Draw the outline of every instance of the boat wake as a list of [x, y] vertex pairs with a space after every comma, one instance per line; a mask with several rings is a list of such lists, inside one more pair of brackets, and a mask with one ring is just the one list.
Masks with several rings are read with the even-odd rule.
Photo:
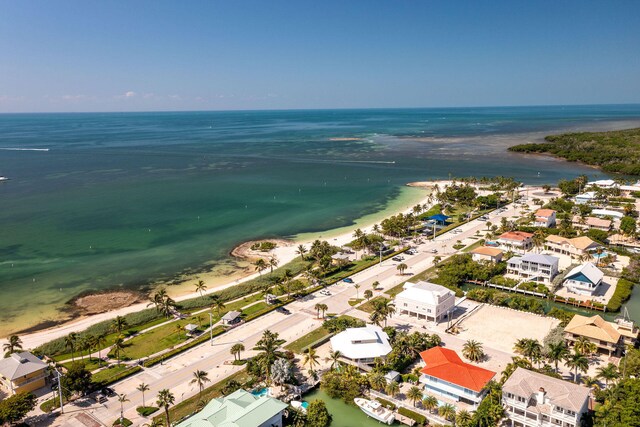
[[0, 150], [9, 151], [38, 151], [47, 152], [51, 149], [47, 148], [23, 148], [5, 147], [0, 147]]

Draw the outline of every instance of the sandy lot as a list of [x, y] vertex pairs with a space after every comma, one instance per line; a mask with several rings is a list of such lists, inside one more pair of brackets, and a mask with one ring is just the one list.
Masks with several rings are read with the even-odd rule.
[[522, 338], [533, 338], [542, 341], [549, 331], [559, 324], [559, 320], [552, 318], [489, 305], [484, 305], [458, 324], [461, 331], [458, 337], [464, 339], [473, 339], [480, 342], [485, 346], [511, 353], [515, 342]]

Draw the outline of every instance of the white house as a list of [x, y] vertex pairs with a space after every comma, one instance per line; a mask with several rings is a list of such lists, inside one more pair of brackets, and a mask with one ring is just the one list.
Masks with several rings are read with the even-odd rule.
[[595, 265], [589, 262], [574, 268], [565, 276], [564, 284], [570, 292], [582, 295], [593, 295], [602, 282], [604, 275], [602, 271], [598, 269]]
[[586, 192], [582, 194], [580, 194], [575, 196], [575, 202], [578, 204], [588, 204], [592, 202], [596, 197], [596, 193], [594, 192]]
[[546, 227], [544, 228], [554, 227], [556, 224], [556, 211], [551, 209], [540, 209], [535, 212], [535, 216], [534, 225], [536, 227]]
[[525, 232], [517, 231], [511, 231], [504, 233], [498, 237], [497, 242], [500, 248], [507, 251], [512, 251], [516, 252], [523, 253], [528, 250], [533, 246], [533, 234]]
[[439, 285], [424, 281], [416, 283], [407, 283], [403, 286], [404, 290], [397, 295], [395, 299], [395, 306], [397, 311], [401, 314], [407, 314], [418, 318], [436, 322], [436, 323], [447, 317], [453, 309], [455, 304], [455, 294], [449, 289]]
[[348, 328], [330, 339], [332, 349], [335, 351], [340, 351], [344, 357], [358, 363], [363, 363], [368, 364], [373, 363], [376, 358], [384, 358], [392, 351], [388, 336], [381, 328], [375, 325], [366, 325], [368, 326], [357, 328]]
[[478, 261], [501, 262], [503, 255], [503, 251], [497, 248], [486, 246], [481, 246], [476, 248], [471, 251], [473, 261]]
[[553, 256], [541, 254], [527, 254], [520, 257], [513, 257], [508, 261], [507, 268], [508, 273], [513, 274], [531, 281], [546, 283], [550, 282], [558, 272], [558, 265], [559, 259]]
[[582, 416], [588, 409], [590, 391], [587, 387], [531, 371], [518, 367], [504, 384], [502, 388], [502, 403], [505, 409], [507, 425], [514, 427], [578, 427]]
[[476, 407], [482, 400], [486, 394], [485, 387], [489, 381], [495, 377], [496, 373], [492, 371], [467, 363], [463, 362], [455, 351], [438, 346], [419, 353], [425, 365], [420, 371], [421, 375], [419, 381], [423, 384], [426, 392], [432, 394]]

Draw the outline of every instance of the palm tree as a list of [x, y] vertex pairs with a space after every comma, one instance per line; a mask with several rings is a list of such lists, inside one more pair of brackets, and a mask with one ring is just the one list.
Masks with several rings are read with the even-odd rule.
[[371, 388], [377, 391], [383, 390], [384, 389], [386, 385], [386, 381], [383, 374], [380, 372], [371, 372], [368, 376], [368, 381]]
[[607, 366], [601, 367], [597, 369], [597, 378], [605, 379], [605, 387], [608, 387], [609, 381], [616, 380], [619, 376], [618, 368], [612, 363], [609, 363]]
[[200, 296], [202, 296], [204, 291], [208, 288], [207, 287], [204, 281], [200, 280], [195, 284], [196, 293], [197, 292], [201, 293], [200, 294]]
[[265, 260], [261, 258], [260, 258], [254, 262], [255, 270], [258, 271], [260, 276], [261, 276], [262, 271], [263, 271], [268, 268], [267, 264]]
[[560, 342], [556, 343], [550, 343], [547, 350], [546, 357], [549, 362], [553, 362], [555, 367], [555, 371], [558, 372], [558, 363], [564, 359], [569, 353], [568, 349], [564, 342]]
[[397, 265], [396, 269], [399, 271], [400, 275], [404, 275], [404, 273], [408, 268], [407, 264], [403, 263], [401, 263]]
[[273, 274], [273, 269], [277, 267], [279, 264], [279, 262], [276, 256], [274, 254], [269, 260], [268, 265], [269, 263], [270, 273], [271, 274]]
[[100, 334], [95, 337], [96, 341], [96, 346], [98, 350], [98, 352], [99, 366], [102, 363], [101, 352], [102, 347], [106, 344], [106, 335], [107, 334], [104, 333]]
[[342, 357], [342, 353], [338, 350], [334, 350], [336, 351], [330, 351], [329, 355], [330, 356], [324, 360], [329, 361], [331, 361], [330, 369], [334, 369], [340, 366], [340, 358]]
[[355, 288], [357, 293], [356, 298], [357, 299], [359, 299], [359, 291], [360, 285], [356, 283], [355, 285], [354, 283], [354, 288]]
[[462, 350], [463, 356], [472, 361], [477, 362], [481, 361], [483, 359], [484, 355], [482, 344], [474, 340], [469, 340], [465, 342]]
[[455, 419], [456, 415], [456, 410], [454, 406], [450, 404], [444, 404], [438, 408], [438, 414], [442, 417], [449, 421], [453, 421]]
[[142, 382], [137, 386], [136, 390], [140, 391], [142, 394], [142, 406], [145, 407], [146, 407], [145, 400], [145, 392], [150, 390], [150, 389], [149, 385]]
[[599, 380], [595, 377], [585, 376], [581, 378], [581, 380], [582, 384], [589, 388], [593, 392], [600, 389], [598, 381]]
[[319, 320], [320, 316], [320, 310], [322, 309], [322, 305], [321, 303], [317, 303], [316, 305], [315, 303], [314, 310], [315, 308], [317, 312], [317, 316], [316, 316]]
[[437, 398], [433, 396], [429, 395], [422, 399], [422, 404], [425, 409], [431, 412], [432, 412], [437, 408], [439, 403]]
[[115, 353], [117, 361], [118, 361], [118, 365], [120, 365], [121, 359], [121, 354], [125, 347], [125, 345], [124, 340], [122, 336], [118, 336], [115, 340], [112, 346], [112, 351]]
[[220, 317], [220, 311], [224, 309], [226, 307], [220, 296], [221, 295], [213, 294], [210, 296], [212, 300], [212, 306], [211, 304], [212, 309], [215, 309], [218, 317]]
[[598, 347], [593, 343], [586, 337], [580, 336], [575, 342], [573, 346], [576, 351], [588, 356], [596, 352]]
[[240, 358], [241, 352], [245, 350], [244, 344], [240, 343], [236, 343], [231, 347], [230, 351], [232, 355], [233, 355], [235, 360], [241, 360]]
[[114, 330], [118, 335], [122, 334], [122, 331], [127, 328], [128, 324], [128, 323], [125, 318], [121, 316], [117, 316], [112, 322], [112, 330]]
[[307, 366], [308, 364], [309, 370], [310, 371], [314, 370], [313, 369], [315, 365], [316, 367], [319, 363], [319, 357], [315, 349], [309, 346], [304, 354], [303, 365], [303, 366]]
[[74, 361], [74, 351], [76, 346], [76, 342], [78, 337], [77, 333], [71, 332], [73, 333], [68, 334], [64, 339], [65, 344], [65, 348], [70, 349], [71, 353], [72, 361]]
[[86, 339], [86, 343], [88, 347], [89, 352], [88, 356], [90, 361], [92, 352], [98, 348], [98, 340], [97, 336], [91, 335], [89, 335]]
[[394, 397], [399, 393], [400, 389], [399, 384], [395, 381], [391, 381], [386, 385], [385, 390], [386, 394], [387, 394], [393, 398]]
[[471, 421], [472, 421], [472, 416], [467, 410], [463, 409], [459, 410], [455, 417], [455, 424], [459, 427], [467, 427], [469, 426]]
[[364, 292], [364, 296], [367, 301], [369, 301], [373, 296], [373, 292], [370, 290], [365, 290]]
[[199, 396], [201, 399], [202, 392], [204, 388], [205, 383], [210, 382], [207, 372], [201, 370], [197, 370], [193, 372], [193, 377], [194, 377], [190, 382], [190, 384], [197, 384], [199, 389]]
[[413, 402], [413, 406], [415, 407], [417, 401], [422, 399], [423, 395], [422, 391], [419, 387], [415, 386], [412, 386], [408, 391], [406, 396], [409, 399]]
[[123, 404], [129, 400], [126, 396], [125, 394], [119, 394], [118, 396], [118, 400], [121, 406], [120, 420], [120, 424], [123, 425], [124, 425], [123, 421], [124, 417], [123, 412]]
[[533, 364], [534, 358], [540, 355], [542, 351], [542, 347], [538, 340], [534, 339], [526, 338], [521, 339], [517, 340], [513, 350], [517, 353], [529, 358], [530, 362]]
[[271, 366], [275, 360], [283, 355], [278, 349], [286, 341], [279, 338], [279, 333], [274, 333], [269, 330], [265, 330], [262, 337], [253, 349], [261, 352], [258, 356], [262, 358], [263, 364], [263, 369], [265, 370], [267, 381], [269, 380]]
[[295, 252], [301, 256], [301, 260], [305, 261], [304, 260], [304, 256], [307, 252], [307, 250], [305, 246], [301, 244], [300, 244]]
[[153, 419], [148, 423], [143, 424], [143, 427], [162, 427], [163, 425], [161, 421], [156, 419]]
[[544, 231], [540, 230], [536, 230], [533, 235], [532, 240], [533, 244], [538, 250], [539, 252], [541, 247], [543, 247], [546, 240], [546, 236]]
[[164, 408], [165, 412], [166, 420], [166, 427], [171, 427], [169, 411], [169, 407], [174, 404], [175, 398], [173, 394], [167, 389], [163, 389], [159, 391], [156, 402], [159, 407]]
[[574, 353], [569, 354], [565, 359], [565, 363], [567, 367], [574, 370], [574, 382], [577, 383], [578, 381], [578, 371], [587, 372], [589, 364], [588, 358], [578, 351], [574, 351]]
[[9, 337], [8, 342], [3, 345], [3, 351], [5, 351], [5, 358], [9, 357], [12, 354], [18, 351], [22, 351], [22, 342], [20, 338], [16, 335], [13, 335]]
[[320, 311], [322, 311], [322, 316], [324, 319], [326, 310], [328, 310], [328, 306], [326, 304], [323, 303], [319, 304], [320, 308]]

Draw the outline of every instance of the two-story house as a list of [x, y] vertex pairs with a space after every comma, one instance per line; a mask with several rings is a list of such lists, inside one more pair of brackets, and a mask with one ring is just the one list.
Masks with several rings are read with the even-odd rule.
[[588, 410], [590, 390], [586, 387], [518, 367], [504, 384], [502, 388], [502, 402], [504, 407], [508, 425], [512, 427], [579, 427], [582, 415]]
[[603, 272], [590, 262], [575, 267], [565, 276], [563, 284], [567, 289], [570, 292], [582, 295], [587, 295], [592, 296], [602, 283], [604, 276]]
[[475, 407], [480, 404], [486, 393], [484, 389], [487, 383], [493, 379], [496, 373], [486, 369], [463, 362], [455, 351], [438, 346], [419, 353], [426, 366], [420, 370], [421, 374], [419, 381], [423, 384], [426, 392]]
[[496, 242], [500, 248], [506, 251], [510, 251], [514, 252], [523, 253], [528, 250], [532, 248], [533, 244], [533, 234], [525, 232], [517, 231], [511, 231], [503, 233], [499, 236]]
[[507, 264], [507, 272], [528, 280], [541, 283], [548, 283], [558, 274], [558, 265], [559, 259], [553, 256], [541, 254], [527, 254], [517, 257], [512, 257]]
[[594, 217], [587, 217], [583, 218], [579, 216], [574, 216], [572, 220], [572, 224], [574, 228], [585, 229], [595, 229], [605, 231], [610, 231], [612, 227], [612, 222], [611, 220]]
[[581, 337], [586, 338], [597, 346], [598, 351], [610, 355], [618, 354], [626, 345], [635, 345], [638, 337], [638, 330], [632, 322], [620, 321], [616, 323], [606, 321], [598, 315], [589, 317], [576, 314], [567, 325], [564, 330], [564, 339], [570, 347]]
[[29, 352], [12, 353], [9, 357], [0, 360], [0, 381], [5, 389], [11, 394], [16, 394], [22, 392], [30, 392], [46, 386], [46, 379], [49, 374], [47, 364]]
[[578, 258], [585, 255], [589, 255], [597, 250], [601, 245], [595, 242], [586, 236], [581, 236], [573, 238], [567, 238], [556, 235], [548, 235], [545, 241], [545, 247], [547, 250], [562, 254], [571, 256], [573, 258]]
[[395, 299], [395, 306], [398, 313], [405, 314], [422, 319], [433, 321], [437, 323], [442, 320], [448, 318], [454, 307], [455, 303], [455, 294], [449, 289], [439, 285], [424, 281], [413, 284], [408, 282], [403, 286], [404, 290], [397, 295]]
[[535, 212], [534, 227], [544, 227], [546, 228], [553, 227], [556, 225], [556, 211], [551, 209], [540, 209]]

